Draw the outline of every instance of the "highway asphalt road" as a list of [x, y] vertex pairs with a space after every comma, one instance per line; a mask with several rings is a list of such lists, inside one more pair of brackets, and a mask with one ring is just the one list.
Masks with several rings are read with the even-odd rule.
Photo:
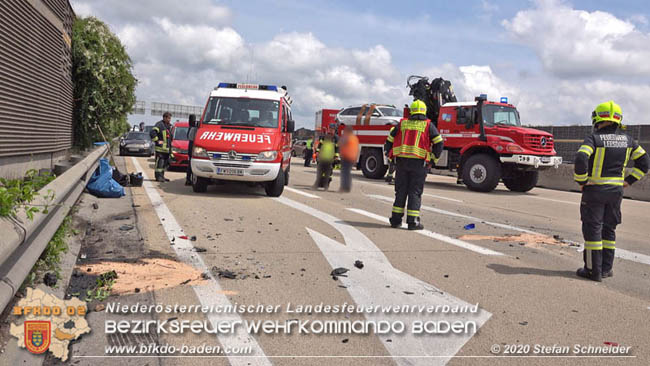
[[[425, 231], [419, 232], [390, 228], [387, 222], [392, 207], [393, 185], [366, 179], [355, 170], [352, 193], [338, 193], [339, 175], [335, 173], [330, 191], [312, 190], [316, 167], [306, 168], [296, 159], [291, 167], [290, 183], [280, 198], [268, 198], [262, 188], [238, 184], [211, 186], [202, 195], [183, 185], [185, 173], [168, 171], [169, 183], [146, 182], [143, 188], [132, 188], [139, 226], [149, 251], [180, 260], [210, 275], [205, 284], [154, 290], [156, 303], [201, 305], [254, 304], [280, 306], [280, 310], [272, 313], [214, 314], [177, 314], [179, 320], [239, 321], [270, 320], [388, 322], [405, 325], [405, 330], [378, 334], [297, 334], [297, 328], [290, 334], [259, 334], [252, 336], [241, 330], [234, 335], [161, 335], [158, 343], [233, 346], [251, 346], [255, 357], [195, 358], [191, 364], [276, 365], [573, 365], [650, 365], [650, 262], [648, 202], [625, 200], [623, 204], [623, 225], [619, 226], [617, 244], [620, 249], [614, 268], [615, 276], [598, 283], [575, 277], [575, 270], [582, 265], [580, 247], [579, 194], [537, 188], [523, 194], [510, 192], [501, 185], [493, 193], [476, 193], [456, 184], [454, 177], [428, 176], [421, 213]], [[461, 308], [466, 312], [356, 313], [350, 314], [288, 313], [286, 307], [322, 303], [326, 305], [348, 304], [370, 306], [437, 306], [438, 311]], [[153, 162], [145, 158], [125, 158], [129, 171], [143, 171], [151, 178]], [[618, 344], [622, 354], [592, 354], [581, 346], [604, 347]], [[458, 334], [443, 334], [444, 322], [458, 322], [468, 327]], [[416, 323], [426, 321], [430, 329], [441, 333], [411, 334]], [[170, 357], [157, 359], [160, 364], [188, 364], [188, 358]], [[349, 269], [345, 276], [332, 280], [331, 271], [339, 266]], [[234, 280], [217, 274], [225, 269], [238, 275]], [[195, 241], [182, 239], [182, 235], [197, 236]], [[362, 270], [354, 266], [356, 259], [364, 263]], [[475, 224], [475, 229], [465, 230], [467, 224]], [[503, 240], [494, 237], [520, 236]]]

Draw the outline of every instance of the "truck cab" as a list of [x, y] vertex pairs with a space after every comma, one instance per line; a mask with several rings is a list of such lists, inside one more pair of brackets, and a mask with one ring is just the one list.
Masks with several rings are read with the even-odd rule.
[[436, 125], [444, 140], [444, 154], [435, 166], [439, 169], [457, 170], [460, 182], [466, 184], [469, 189], [477, 191], [492, 191], [501, 179], [511, 191], [525, 192], [533, 188], [537, 182], [539, 170], [553, 167], [557, 168], [562, 163], [562, 158], [557, 156], [554, 146], [553, 136], [547, 132], [521, 126], [519, 113], [514, 106], [508, 103], [506, 98], [501, 98], [500, 102], [488, 101], [486, 95], [481, 95], [472, 102], [458, 102], [442, 104]]
[[291, 135], [295, 127], [291, 112], [291, 100], [285, 88], [272, 85], [221, 83], [210, 93], [194, 141], [191, 163], [193, 178], [192, 184], [194, 192], [206, 192], [208, 184], [223, 181], [237, 181], [264, 185], [267, 195], [274, 197], [280, 196], [289, 179], [291, 152]]

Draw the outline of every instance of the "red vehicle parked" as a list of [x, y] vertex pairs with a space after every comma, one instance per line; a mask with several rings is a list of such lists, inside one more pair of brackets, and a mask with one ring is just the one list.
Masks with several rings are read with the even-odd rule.
[[193, 185], [194, 192], [205, 192], [208, 184], [221, 181], [235, 181], [262, 184], [268, 196], [276, 197], [281, 195], [285, 186], [289, 181], [289, 176], [291, 153], [291, 135], [294, 131], [295, 125], [291, 113], [291, 100], [285, 87], [270, 85], [220, 83], [210, 94], [195, 138], [191, 161]]
[[[471, 102], [456, 102], [449, 83], [439, 78], [429, 84], [427, 78], [415, 77], [423, 81], [425, 93], [417, 98], [424, 100], [428, 108], [427, 115], [436, 125], [444, 140], [444, 150], [435, 168], [457, 171], [459, 182], [464, 183], [470, 190], [486, 192], [493, 191], [501, 180], [511, 191], [526, 192], [536, 186], [540, 169], [557, 168], [562, 162], [562, 158], [556, 155], [552, 134], [542, 131], [521, 126], [519, 113], [513, 105], [508, 103], [507, 98], [501, 98], [500, 102], [487, 101], [487, 95], [481, 95]], [[367, 125], [357, 124], [352, 127], [359, 138], [361, 149], [359, 164], [364, 176], [377, 179], [382, 178], [388, 169], [388, 163], [383, 150], [385, 140], [392, 125]], [[445, 102], [444, 95], [450, 95], [453, 102]], [[408, 108], [404, 109], [404, 116], [408, 119]], [[439, 85], [444, 85], [448, 89], [438, 89]], [[415, 84], [409, 84], [413, 90]], [[442, 80], [442, 84], [436, 82]]]
[[189, 162], [188, 153], [189, 142], [188, 138], [189, 124], [188, 122], [176, 122], [172, 128], [172, 150], [174, 157], [170, 159], [169, 164], [171, 168], [186, 168]]

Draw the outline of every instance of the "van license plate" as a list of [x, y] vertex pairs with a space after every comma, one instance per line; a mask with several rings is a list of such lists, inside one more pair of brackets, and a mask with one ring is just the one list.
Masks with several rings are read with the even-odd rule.
[[222, 175], [230, 175], [243, 176], [244, 174], [244, 170], [242, 169], [228, 168], [217, 168], [216, 173]]
[[544, 163], [549, 163], [551, 160], [551, 158], [549, 157], [541, 157], [541, 162]]

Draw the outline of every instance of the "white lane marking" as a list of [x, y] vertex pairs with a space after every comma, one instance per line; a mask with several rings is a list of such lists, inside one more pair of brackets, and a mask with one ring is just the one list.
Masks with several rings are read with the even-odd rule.
[[463, 203], [463, 201], [461, 200], [450, 198], [445, 197], [431, 194], [425, 193], [422, 195], [439, 199], [441, 199], [456, 202]]
[[[504, 254], [454, 238], [441, 234], [427, 230], [417, 230], [416, 233], [459, 247], [482, 254], [486, 255], [503, 256]], [[390, 223], [388, 218], [364, 210], [353, 208], [346, 208], [348, 210], [385, 223]], [[407, 225], [403, 223], [401, 228], [407, 228]]]
[[298, 189], [293, 188], [286, 186], [285, 185], [284, 189], [301, 195], [311, 198], [319, 199], [320, 197], [316, 195], [311, 194]]
[[615, 257], [644, 264], [650, 265], [650, 256], [630, 251], [624, 249], [616, 248], [615, 253]]
[[[421, 209], [446, 215], [463, 218], [481, 222], [493, 226], [532, 234], [545, 235], [531, 230], [521, 228], [511, 225], [504, 224], [487, 221], [476, 217], [461, 214], [426, 206], [422, 206]], [[650, 256], [643, 254], [618, 248], [616, 248], [615, 257], [643, 264], [650, 265]], [[377, 195], [365, 195], [369, 197], [392, 203], [394, 200], [393, 198]], [[540, 197], [528, 196], [525, 197], [554, 201], [579, 205], [579, 203], [549, 199]], [[362, 181], [359, 182], [376, 186], [383, 186], [383, 185]], [[576, 250], [582, 251], [584, 247], [581, 247]]]
[[[170, 242], [174, 239], [172, 247], [180, 260], [206, 273], [210, 278], [207, 285], [192, 286], [197, 297], [203, 306], [230, 306], [231, 304], [219, 284], [203, 261], [201, 256], [196, 253], [190, 240], [178, 238], [185, 235], [183, 230], [156, 190], [148, 179], [146, 172], [142, 169], [136, 158], [132, 157], [132, 161], [136, 170], [142, 172], [144, 180], [143, 186], [161, 223]], [[230, 364], [234, 366], [242, 366], [251, 365], [268, 366], [272, 365], [255, 339], [247, 333], [245, 327], [238, 327], [236, 333], [232, 335], [223, 335], [219, 333], [218, 338], [224, 348], [235, 348], [251, 346], [253, 351], [250, 355], [256, 357], [229, 357]], [[241, 317], [235, 313], [217, 313], [211, 312], [206, 315], [213, 327], [217, 327], [220, 322], [227, 322], [232, 323], [236, 321], [242, 322]]]
[[[338, 278], [344, 284], [357, 305], [370, 306], [385, 306], [392, 307], [396, 305], [421, 306], [441, 305], [456, 306], [473, 306], [468, 303], [436, 288], [393, 267], [380, 250], [372, 241], [355, 228], [347, 224], [342, 220], [298, 202], [283, 197], [275, 198], [278, 202], [306, 213], [329, 224], [338, 230], [343, 236], [345, 245], [309, 228], [305, 228], [333, 268], [341, 267], [352, 268], [347, 277]], [[459, 334], [452, 337], [437, 337], [413, 335], [410, 331], [411, 322], [420, 320], [476, 322], [477, 330], [493, 315], [482, 308], [476, 313], [441, 314], [437, 313], [429, 314], [411, 313], [390, 314], [381, 312], [364, 314], [368, 320], [402, 321], [409, 328], [402, 336], [377, 335], [390, 354], [394, 356], [393, 360], [400, 366], [423, 365], [445, 365], [474, 334]], [[357, 270], [350, 265], [356, 260], [362, 260], [366, 266], [361, 270]], [[435, 360], [417, 357], [434, 355]], [[413, 295], [405, 295], [402, 291], [411, 291]], [[416, 357], [398, 357], [401, 355], [411, 355]], [[378, 262], [376, 253], [381, 254]], [[384, 342], [390, 337], [392, 342]]]
[[553, 199], [541, 197], [531, 196], [525, 196], [526, 198], [530, 198], [548, 201], [562, 203], [570, 204], [574, 205], [578, 205], [581, 203], [577, 202], [567, 201]]
[[[529, 230], [506, 224], [499, 223], [487, 221], [480, 218], [444, 210], [428, 206], [421, 206], [421, 210], [429, 211], [451, 216], [467, 219], [478, 222], [484, 223], [488, 225], [532, 234], [539, 234], [535, 232], [530, 230]], [[378, 195], [365, 195], [367, 196], [381, 201], [388, 202], [392, 204], [394, 201], [394, 199], [389, 197]]]

